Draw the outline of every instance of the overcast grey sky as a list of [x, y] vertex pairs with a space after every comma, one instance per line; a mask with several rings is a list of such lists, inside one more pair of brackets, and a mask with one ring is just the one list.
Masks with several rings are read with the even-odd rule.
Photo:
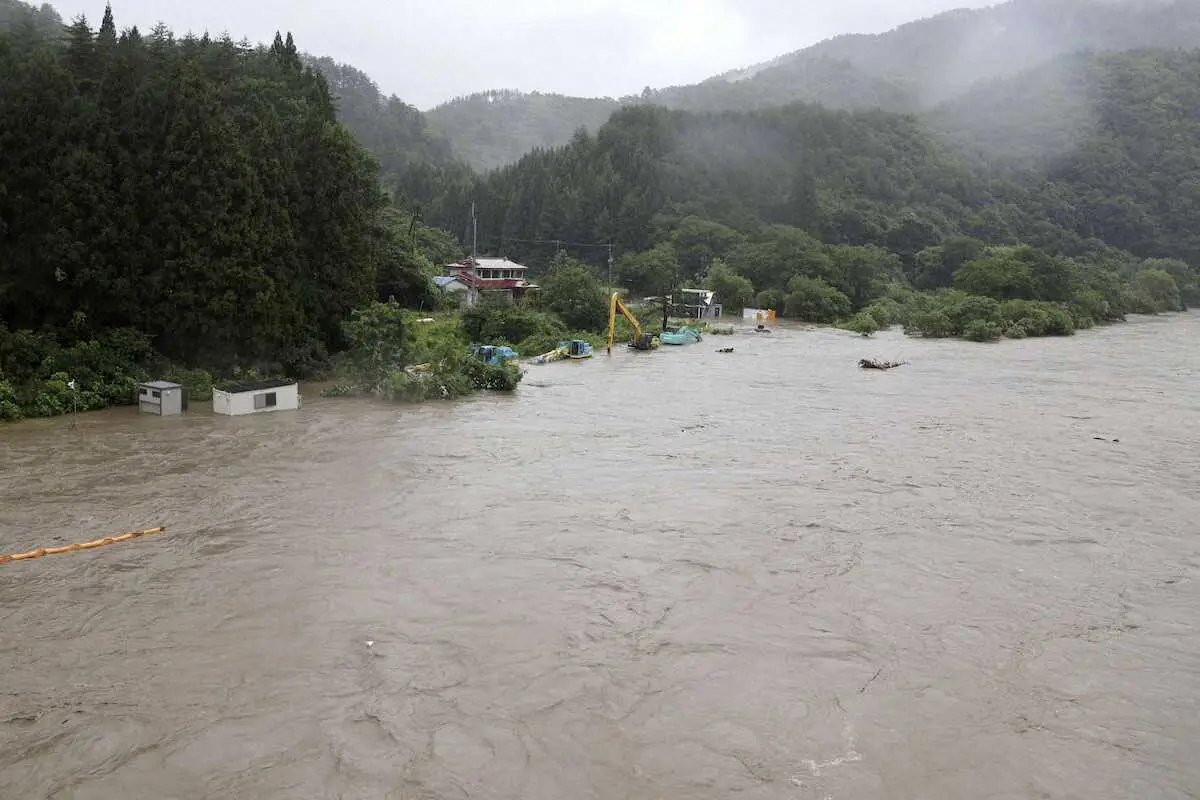
[[[135, 24], [144, 30], [162, 20], [178, 34], [228, 31], [233, 38], [269, 42], [275, 30], [292, 31], [301, 50], [351, 64], [369, 74], [385, 90], [424, 110], [455, 96], [499, 87], [590, 96], [619, 96], [654, 87], [697, 82], [718, 73], [764, 61], [841, 33], [874, 33], [951, 8], [989, 6], [994, 0], [737, 0], [365, 0], [111, 0], [119, 29]], [[66, 20], [84, 12], [95, 26], [103, 14], [104, 0], [50, 0]]]

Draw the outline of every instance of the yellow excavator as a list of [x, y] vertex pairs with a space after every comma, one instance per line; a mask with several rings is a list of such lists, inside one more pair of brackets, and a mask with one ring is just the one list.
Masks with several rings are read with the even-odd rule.
[[629, 343], [630, 348], [640, 350], [651, 350], [657, 348], [660, 344], [659, 338], [650, 333], [643, 332], [639, 321], [629, 310], [620, 299], [619, 292], [615, 292], [611, 295], [607, 350], [611, 355], [615, 334], [616, 318], [618, 311], [629, 322], [633, 329], [633, 335]]

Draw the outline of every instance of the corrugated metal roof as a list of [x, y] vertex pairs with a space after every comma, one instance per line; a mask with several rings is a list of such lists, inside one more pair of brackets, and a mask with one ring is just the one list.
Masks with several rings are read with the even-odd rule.
[[180, 384], [162, 380], [141, 383], [139, 386], [152, 389], [163, 390], [182, 388]]
[[493, 269], [525, 270], [526, 267], [516, 262], [511, 261], [506, 258], [480, 258], [475, 260], [478, 267]]
[[270, 379], [260, 381], [252, 382], [230, 383], [221, 385], [217, 387], [219, 390], [230, 393], [242, 393], [274, 388], [279, 388], [296, 384], [297, 382], [293, 380], [281, 379]]
[[458, 281], [458, 278], [454, 276], [435, 276], [433, 280], [438, 287], [444, 288], [451, 283]]
[[[475, 264], [477, 268], [494, 269], [501, 269], [524, 270], [528, 268], [507, 258], [483, 257], [475, 258]], [[450, 264], [446, 266], [451, 269], [471, 267], [471, 259], [469, 258]]]

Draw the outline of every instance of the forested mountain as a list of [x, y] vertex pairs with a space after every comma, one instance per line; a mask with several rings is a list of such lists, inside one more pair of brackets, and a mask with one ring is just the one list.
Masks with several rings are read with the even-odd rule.
[[336, 62], [330, 58], [305, 55], [301, 59], [324, 76], [334, 97], [339, 119], [378, 160], [385, 179], [389, 179], [414, 162], [426, 162], [444, 166], [453, 163], [454, 155], [449, 141], [431, 131], [423, 114], [394, 95], [385, 96], [371, 78], [354, 67]]
[[944, 143], [989, 163], [1001, 162], [1025, 169], [1044, 169], [1048, 158], [1064, 155], [1097, 132], [1099, 124], [1099, 103], [1112, 66], [1124, 63], [1120, 55], [1087, 53], [1062, 56], [1015, 76], [983, 80], [959, 97], [936, 106], [923, 115]]
[[206, 37], [177, 40], [162, 26], [144, 37], [134, 28], [119, 34], [109, 11], [96, 31], [81, 17], [59, 37], [0, 33], [0, 376], [24, 375], [56, 349], [119, 333], [125, 342], [144, 341], [164, 356], [192, 365], [281, 364], [294, 371], [316, 362], [340, 343], [342, 325], [353, 309], [381, 295], [415, 301], [428, 290], [409, 242], [410, 220], [386, 208], [375, 161], [336, 120], [333, 99], [322, 75], [304, 67], [290, 37], [253, 49]]
[[477, 169], [489, 169], [513, 162], [534, 148], [567, 142], [579, 127], [595, 131], [621, 104], [610, 98], [576, 98], [557, 94], [525, 93], [509, 90], [493, 90], [456, 98], [427, 112], [426, 116], [435, 132], [452, 143], [454, 153]]
[[[880, 35], [843, 35], [757, 66], [713, 78], [693, 86], [672, 87], [620, 100], [624, 105], [649, 102], [691, 111], [753, 110], [797, 102], [819, 103], [831, 108], [920, 111], [956, 98], [980, 81], [1017, 75], [1060, 56], [1085, 51], [1120, 51], [1150, 47], [1191, 48], [1200, 43], [1200, 0], [1012, 0], [1001, 5], [977, 10], [957, 10], [907, 24]], [[570, 98], [547, 104], [538, 96], [507, 92], [503, 106], [485, 102], [458, 103], [451, 112], [440, 107], [428, 113], [461, 156], [477, 167], [490, 167], [515, 160], [534, 146], [564, 145], [579, 126], [595, 132], [597, 117], [613, 106], [613, 101]]]
[[836, 112], [800, 105], [747, 113], [693, 114], [647, 105], [623, 108], [594, 136], [580, 133], [565, 148], [534, 151], [519, 162], [466, 185], [450, 188], [450, 196], [420, 198], [434, 203], [433, 220], [448, 224], [468, 213], [471, 198], [477, 198], [481, 237], [492, 250], [503, 246], [502, 239], [562, 239], [578, 241], [613, 241], [620, 250], [641, 250], [656, 242], [655, 220], [661, 215], [681, 217], [693, 215], [735, 228], [778, 223], [794, 225], [834, 241], [863, 239], [866, 230], [881, 234], [890, 229], [892, 213], [919, 211], [938, 221], [949, 214], [962, 218], [965, 186], [975, 190], [980, 182], [965, 166], [943, 153], [915, 119], [878, 112]]
[[1149, 47], [1194, 48], [1200, 41], [1200, 0], [1011, 0], [1000, 5], [974, 10], [957, 10], [906, 24], [881, 35], [841, 35], [784, 58], [784, 62], [818, 57], [844, 59], [867, 74], [894, 80], [914, 92], [922, 106], [937, 104], [961, 94], [979, 80], [1014, 75], [1062, 55], [1085, 51], [1119, 51]]
[[795, 102], [817, 103], [838, 109], [873, 108], [900, 110], [912, 107], [915, 99], [890, 81], [865, 75], [846, 62], [827, 58], [816, 58], [782, 64], [742, 82], [717, 77], [695, 85], [674, 86], [656, 90], [647, 87], [640, 95], [620, 99], [568, 97], [554, 94], [524, 93], [513, 91], [484, 92], [451, 101], [426, 112], [435, 128], [452, 142], [455, 153], [478, 169], [490, 169], [513, 162], [534, 148], [566, 143], [580, 127], [595, 132], [618, 107], [650, 103], [690, 111], [763, 109]]
[[[1074, 148], [1044, 162], [1043, 169], [1002, 178], [945, 147], [919, 117], [876, 111], [846, 112], [799, 104], [761, 111], [694, 114], [648, 105], [625, 107], [594, 135], [579, 132], [566, 147], [531, 152], [517, 163], [477, 179], [439, 185], [434, 194], [421, 196], [434, 223], [456, 228], [477, 202], [481, 241], [487, 249], [519, 257], [538, 255], [530, 240], [612, 241], [621, 255], [620, 278], [637, 291], [659, 286], [650, 276], [678, 274], [686, 281], [705, 280], [719, 259], [721, 280], [749, 281], [738, 292], [775, 292], [763, 300], [802, 315], [813, 313], [809, 295], [835, 290], [846, 298], [847, 310], [861, 308], [895, 280], [931, 289], [953, 285], [960, 269], [995, 247], [1027, 248], [991, 264], [998, 273], [970, 277], [976, 290], [1032, 300], [1066, 300], [1081, 286], [1105, 299], [1108, 308], [1130, 307], [1118, 285], [1131, 279], [1143, 259], [1171, 259], [1172, 284], [1195, 302], [1200, 245], [1194, 222], [1200, 209], [1200, 53], [1141, 51], [1092, 58], [1098, 76], [1088, 101], [1095, 125], [1078, 131]], [[800, 280], [806, 294], [787, 304]]]
[[1040, 186], [1041, 210], [1050, 218], [1086, 236], [1096, 236], [1140, 254], [1168, 253], [1200, 264], [1200, 239], [1193, 224], [1200, 209], [1200, 51], [1149, 50], [1066, 56], [1017, 77], [988, 82], [930, 113], [930, 123], [947, 143], [978, 160]]
[[1107, 55], [1097, 60], [1094, 112], [1097, 120], [1096, 130], [1075, 149], [1051, 161], [1046, 173], [1049, 182], [1041, 188], [1042, 207], [1048, 218], [1084, 235], [1095, 236], [1137, 254], [1176, 257], [1200, 266], [1200, 232], [1195, 221], [1200, 218], [1200, 49], [1187, 52], [1141, 51]]
[[663, 90], [644, 92], [637, 100], [689, 111], [755, 110], [802, 102], [834, 109], [873, 109], [904, 111], [915, 108], [916, 97], [889, 77], [869, 75], [844, 59], [819, 56], [801, 59], [783, 58], [767, 67], [743, 71], [740, 76], [730, 75], [712, 78], [695, 85], [672, 87]]
[[[978, 156], [983, 162], [1027, 170], [1047, 169], [1053, 159], [1064, 156], [1106, 127], [1110, 130], [1130, 130], [1130, 120], [1119, 120], [1123, 109], [1134, 110], [1145, 119], [1161, 120], [1162, 103], [1194, 103], [1191, 94], [1195, 79], [1194, 57], [1187, 52], [1151, 49], [1111, 53], [1089, 53], [1064, 56], [1016, 76], [980, 82], [966, 94], [932, 109], [926, 116], [931, 127], [947, 142], [962, 152]], [[1163, 135], [1164, 131], [1150, 131], [1150, 137]], [[1166, 142], [1162, 146], [1179, 146], [1180, 142]]]

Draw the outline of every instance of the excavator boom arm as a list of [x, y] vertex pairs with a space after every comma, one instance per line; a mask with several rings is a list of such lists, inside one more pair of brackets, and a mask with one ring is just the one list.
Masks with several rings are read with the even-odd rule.
[[628, 309], [620, 299], [618, 292], [614, 292], [611, 296], [610, 307], [610, 314], [608, 336], [608, 353], [611, 354], [615, 333], [616, 316], [619, 311], [624, 318], [631, 324], [634, 330], [635, 341], [641, 334], [641, 326], [638, 320]]

